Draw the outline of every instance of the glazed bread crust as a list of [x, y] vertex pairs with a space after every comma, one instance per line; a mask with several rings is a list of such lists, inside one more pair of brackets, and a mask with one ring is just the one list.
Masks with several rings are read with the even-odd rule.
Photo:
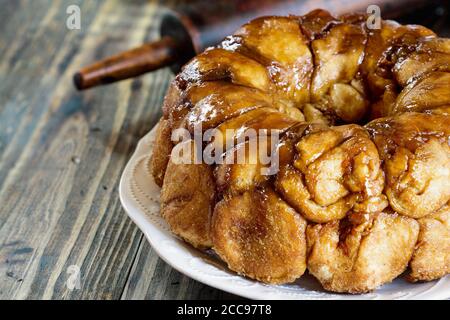
[[[307, 270], [318, 279], [326, 290], [353, 293], [368, 292], [396, 278], [408, 268], [410, 281], [432, 280], [448, 274], [450, 249], [448, 210], [450, 196], [450, 40], [438, 37], [430, 30], [422, 26], [401, 25], [393, 21], [382, 21], [380, 29], [367, 29], [365, 15], [351, 14], [336, 18], [322, 10], [316, 10], [304, 16], [261, 17], [246, 24], [218, 45], [194, 57], [173, 80], [166, 96], [151, 164], [156, 183], [162, 186], [161, 211], [174, 233], [197, 248], [212, 248], [231, 269], [242, 275], [268, 283], [287, 283], [299, 278]], [[196, 128], [215, 129], [223, 133], [235, 128], [235, 134], [198, 146], [192, 141], [182, 142], [203, 149], [214, 146], [223, 148], [222, 159], [232, 159], [243, 150], [243, 162], [182, 164], [174, 160], [180, 142], [171, 140], [171, 135], [179, 128], [185, 129], [193, 139]], [[279, 170], [269, 175], [260, 174], [265, 166], [240, 138], [250, 129], [280, 132], [281, 137], [276, 146], [279, 158]]]

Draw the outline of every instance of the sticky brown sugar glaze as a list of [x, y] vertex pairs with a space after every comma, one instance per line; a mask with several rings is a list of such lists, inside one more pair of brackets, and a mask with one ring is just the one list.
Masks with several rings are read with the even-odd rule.
[[[335, 17], [323, 10], [316, 10], [304, 16], [261, 17], [243, 26], [216, 46], [194, 57], [173, 80], [166, 96], [151, 165], [155, 181], [162, 186], [161, 211], [173, 233], [199, 248], [212, 248], [232, 271], [268, 283], [285, 283], [295, 281], [307, 270], [318, 279], [326, 290], [353, 293], [368, 292], [396, 278], [407, 269], [411, 281], [431, 280], [447, 275], [450, 266], [448, 210], [450, 193], [450, 41], [421, 26], [401, 25], [393, 21], [382, 21], [380, 29], [368, 29], [365, 15], [353, 14]], [[223, 146], [222, 159], [232, 158], [243, 150], [243, 163], [199, 164], [177, 164], [173, 155], [179, 143], [170, 138], [175, 129], [185, 128], [193, 138], [195, 127], [203, 130], [216, 129], [224, 133], [229, 129], [238, 129], [237, 133], [196, 147]], [[280, 137], [277, 145], [279, 170], [268, 175], [260, 174], [266, 167], [240, 138], [250, 129], [278, 130]]]

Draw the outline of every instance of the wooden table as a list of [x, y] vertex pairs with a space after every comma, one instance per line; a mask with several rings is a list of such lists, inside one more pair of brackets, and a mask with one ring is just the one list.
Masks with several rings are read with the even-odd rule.
[[[160, 260], [121, 207], [118, 196], [118, 182], [123, 169], [140, 138], [154, 126], [160, 116], [160, 108], [164, 93], [172, 76], [166, 68], [137, 79], [81, 93], [74, 91], [71, 75], [82, 66], [111, 54], [157, 38], [159, 20], [162, 10], [157, 4], [144, 0], [59, 0], [0, 0], [0, 269], [0, 299], [198, 299], [218, 299], [235, 297], [186, 278]], [[449, 36], [448, 16], [437, 9], [436, 14], [443, 18], [439, 21], [430, 14], [422, 14], [422, 21], [412, 21], [424, 23]], [[66, 8], [74, 3], [81, 8], [81, 30], [69, 30], [66, 26]], [[74, 288], [70, 280], [80, 268], [80, 289]]]

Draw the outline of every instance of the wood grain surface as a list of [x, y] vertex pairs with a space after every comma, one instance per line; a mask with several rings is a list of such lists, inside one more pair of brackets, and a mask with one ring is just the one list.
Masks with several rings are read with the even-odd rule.
[[[160, 116], [161, 102], [172, 75], [167, 68], [136, 79], [80, 93], [73, 88], [71, 75], [82, 66], [104, 57], [158, 38], [158, 26], [163, 9], [160, 4], [146, 0], [39, 0], [0, 0], [0, 133], [0, 299], [224, 299], [236, 297], [201, 284], [182, 275], [160, 260], [121, 207], [117, 190], [121, 173], [140, 138], [154, 126]], [[404, 22], [424, 23], [447, 37], [450, 29], [446, 8], [436, 7], [427, 13], [405, 18]], [[68, 30], [66, 8], [74, 3], [81, 8], [81, 30]], [[71, 274], [71, 265], [80, 268], [80, 288], [71, 290], [67, 284]]]

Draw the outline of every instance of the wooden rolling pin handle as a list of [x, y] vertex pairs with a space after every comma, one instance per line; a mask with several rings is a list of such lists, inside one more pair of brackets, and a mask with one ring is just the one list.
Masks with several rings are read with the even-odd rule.
[[160, 40], [152, 43], [145, 44], [138, 48], [124, 52], [93, 64], [84, 68], [75, 74], [73, 78], [75, 86], [79, 90], [83, 90], [97, 86], [107, 84], [141, 75], [148, 72], [170, 65], [176, 61], [178, 57], [177, 51], [178, 47], [176, 42], [173, 38], [166, 36]]

